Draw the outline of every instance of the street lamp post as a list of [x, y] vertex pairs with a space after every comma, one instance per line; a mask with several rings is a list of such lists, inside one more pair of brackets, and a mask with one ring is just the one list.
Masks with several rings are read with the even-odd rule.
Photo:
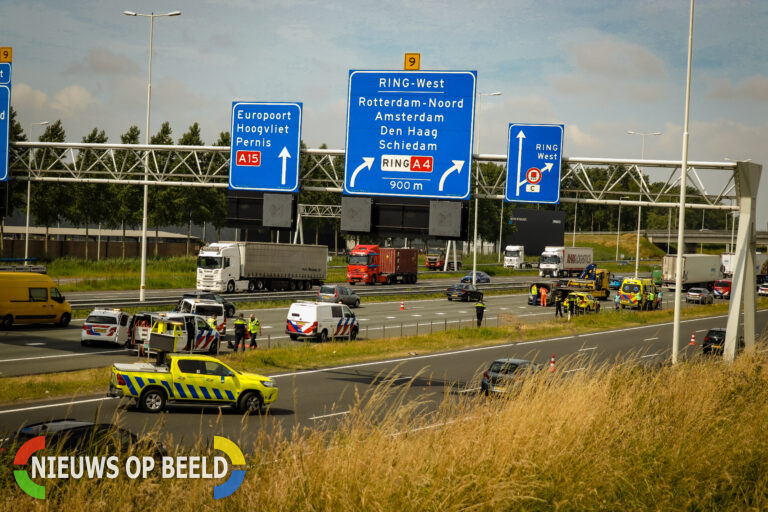
[[[479, 205], [477, 193], [478, 193], [477, 188], [479, 172], [479, 161], [476, 161], [475, 193], [474, 216], [473, 258], [472, 284], [476, 286], [477, 258], [478, 228], [478, 207]], [[498, 92], [486, 93], [480, 93], [478, 96], [478, 112], [477, 116], [478, 120], [477, 127], [476, 148], [476, 152], [479, 156], [480, 140], [480, 116], [482, 108], [482, 96], [499, 96], [503, 93], [496, 91]]]
[[[619, 203], [618, 217], [617, 228], [616, 254], [616, 261], [620, 260], [619, 259], [619, 249], [620, 233], [621, 203]], [[629, 197], [627, 196], [622, 196], [621, 195], [620, 200], [629, 199]]]
[[[145, 299], [146, 277], [147, 243], [147, 221], [148, 199], [149, 152], [145, 150], [144, 161], [145, 172], [144, 177], [143, 196], [142, 234], [141, 255], [140, 290], [139, 299], [142, 303]], [[147, 101], [147, 105], [145, 133], [145, 142], [148, 146], [150, 142], [150, 133], [151, 84], [152, 64], [153, 38], [154, 17], [177, 16], [181, 15], [181, 11], [174, 11], [167, 13], [156, 14], [154, 13], [146, 14], [129, 11], [124, 11], [123, 15], [138, 17], [150, 17], [149, 59], [148, 70]]]
[[[639, 244], [641, 221], [641, 210], [642, 206], [638, 204], [638, 223], [637, 227], [636, 250], [636, 258], [635, 273], [634, 277], [638, 279], [639, 263]], [[657, 136], [663, 134], [660, 132], [637, 132], [629, 130], [628, 129], [627, 134], [633, 135], [637, 135], [641, 136], [642, 140], [641, 147], [641, 160], [645, 160], [644, 159], [645, 136]], [[642, 196], [641, 192], [640, 199]]]
[[[28, 265], [29, 251], [29, 237], [30, 221], [31, 199], [31, 170], [34, 159], [34, 150], [30, 147], [30, 172], [28, 176], [27, 187], [26, 210], [25, 244], [25, 253], [24, 258], [25, 260], [24, 265]], [[43, 122], [30, 123], [29, 133], [30, 137], [30, 143], [33, 140], [32, 133], [33, 126], [45, 126], [49, 124], [48, 120]]]

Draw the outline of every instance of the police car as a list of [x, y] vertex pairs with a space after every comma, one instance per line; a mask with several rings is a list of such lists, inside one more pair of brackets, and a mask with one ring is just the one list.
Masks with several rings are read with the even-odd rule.
[[346, 305], [310, 302], [296, 302], [291, 305], [286, 320], [286, 332], [293, 341], [300, 339], [313, 339], [324, 342], [331, 338], [348, 338], [352, 340], [356, 339], [359, 331], [359, 324], [354, 313]]
[[81, 333], [81, 345], [86, 346], [98, 342], [107, 342], [121, 346], [125, 346], [128, 342], [130, 338], [130, 316], [119, 309], [97, 309], [92, 311], [84, 322]]

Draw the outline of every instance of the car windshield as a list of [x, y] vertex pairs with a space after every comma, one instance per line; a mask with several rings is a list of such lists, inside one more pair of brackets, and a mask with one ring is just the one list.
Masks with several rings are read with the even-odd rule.
[[518, 368], [517, 364], [504, 361], [494, 361], [490, 368], [490, 372], [500, 374], [509, 374], [514, 372]]
[[520, 251], [518, 250], [509, 250], [505, 251], [505, 256], [508, 257], [519, 257], [520, 255]]
[[639, 293], [640, 291], [640, 285], [636, 284], [625, 283], [622, 287], [622, 291], [626, 293]]
[[730, 287], [731, 283], [728, 281], [718, 281], [714, 283], [716, 287], [723, 287], [725, 288]]
[[223, 259], [220, 257], [198, 257], [197, 267], [203, 269], [217, 269], [222, 268], [222, 263]]
[[212, 315], [223, 316], [223, 312], [221, 306], [198, 304], [195, 309], [196, 314], [203, 316], [210, 316]]
[[553, 255], [551, 256], [542, 256], [540, 259], [540, 263], [543, 264], [559, 264], [561, 260], [560, 260], [559, 256]]
[[367, 265], [368, 260], [368, 256], [366, 255], [350, 255], [348, 259], [348, 264], [353, 265]]
[[690, 293], [700, 294], [704, 292], [704, 290], [700, 288], [692, 288], [689, 290], [689, 294]]
[[99, 315], [89, 315], [86, 320], [86, 323], [93, 324], [106, 324], [113, 325], [117, 324], [117, 320], [115, 317]]
[[464, 288], [465, 286], [466, 285], [458, 284], [454, 284], [449, 287], [450, 290], [459, 290]]

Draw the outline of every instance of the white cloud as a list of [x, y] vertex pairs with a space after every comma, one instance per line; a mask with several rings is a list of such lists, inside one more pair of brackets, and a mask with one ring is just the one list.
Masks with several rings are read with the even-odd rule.
[[752, 100], [760, 102], [764, 102], [768, 101], [768, 77], [756, 75], [744, 79], [740, 82], [735, 84], [728, 79], [717, 81], [709, 91], [709, 96], [716, 99], [735, 100]]
[[116, 75], [137, 74], [143, 71], [139, 67], [134, 60], [125, 55], [118, 54], [102, 48], [93, 48], [84, 59], [76, 62], [66, 69], [64, 73], [73, 74], [78, 74], [88, 72], [109, 75]]
[[83, 113], [92, 107], [98, 105], [98, 101], [94, 97], [85, 87], [78, 85], [72, 85], [58, 91], [53, 97], [50, 106], [64, 117], [73, 117], [78, 114]]
[[48, 101], [48, 96], [41, 91], [35, 89], [24, 83], [15, 83], [12, 89], [12, 104], [17, 112], [33, 112], [38, 113], [44, 109]]

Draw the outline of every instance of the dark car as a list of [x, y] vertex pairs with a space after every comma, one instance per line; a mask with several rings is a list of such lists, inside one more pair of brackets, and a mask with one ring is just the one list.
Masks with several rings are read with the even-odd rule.
[[609, 280], [609, 289], [614, 290], [619, 290], [625, 278], [624, 276], [617, 276], [611, 275], [610, 279]]
[[[490, 277], [486, 272], [477, 271], [476, 276], [475, 283], [490, 283]], [[462, 278], [461, 281], [463, 283], [472, 283], [472, 271]]]
[[[702, 353], [705, 355], [722, 355], [725, 344], [726, 328], [713, 328], [709, 329], [702, 342]], [[740, 336], [739, 341], [739, 349], [744, 348], [744, 341], [743, 336]]]
[[231, 318], [235, 316], [236, 310], [235, 306], [232, 302], [228, 301], [218, 294], [206, 292], [193, 292], [191, 293], [187, 293], [182, 296], [182, 300], [186, 298], [199, 299], [204, 299], [213, 300], [219, 303], [224, 307], [226, 316]]
[[451, 286], [446, 289], [446, 294], [449, 301], [454, 300], [458, 300], [466, 302], [469, 301], [479, 301], [483, 299], [483, 292], [477, 289], [474, 285], [466, 283], [459, 283]]
[[341, 303], [357, 309], [360, 305], [360, 297], [349, 288], [349, 287], [341, 285], [322, 285], [318, 291], [317, 298], [318, 302], [326, 302]]
[[497, 394], [506, 393], [512, 391], [515, 385], [520, 384], [524, 378], [540, 371], [543, 367], [540, 365], [527, 360], [506, 358], [493, 361], [488, 370], [483, 373], [481, 384], [481, 389], [482, 393], [488, 396], [492, 393]]
[[131, 432], [115, 425], [107, 423], [95, 423], [88, 421], [82, 421], [66, 418], [27, 425], [16, 432], [15, 437], [4, 440], [2, 447], [8, 453], [12, 453], [14, 448], [13, 444], [20, 445], [35, 437], [45, 436], [46, 442], [46, 448], [60, 449], [62, 453], [83, 455], [88, 454], [103, 454], [105, 451], [110, 454], [121, 454], [133, 451], [146, 453], [156, 458], [167, 456], [167, 451], [163, 445], [149, 438], [140, 438]]

